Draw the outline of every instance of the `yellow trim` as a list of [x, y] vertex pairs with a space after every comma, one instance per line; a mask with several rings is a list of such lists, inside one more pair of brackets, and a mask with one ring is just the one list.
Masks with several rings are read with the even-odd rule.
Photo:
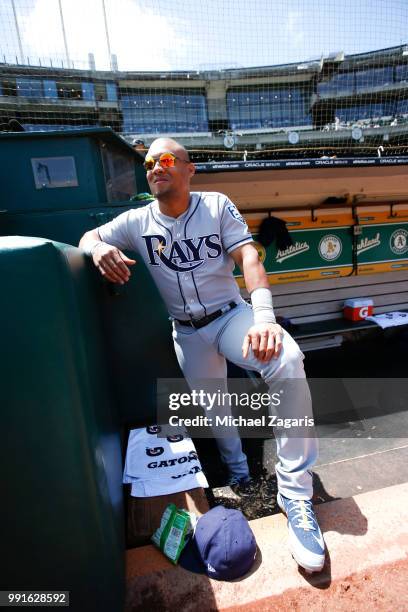
[[358, 274], [370, 274], [382, 272], [391, 272], [408, 269], [408, 260], [395, 260], [391, 262], [379, 263], [372, 263], [362, 264], [358, 265], [357, 270]]
[[[339, 208], [337, 209], [314, 210], [314, 215], [315, 221], [312, 220], [312, 210], [302, 211], [272, 211], [272, 215], [287, 222], [287, 229], [290, 231], [302, 229], [311, 229], [337, 227], [341, 225], [352, 225], [354, 221], [351, 209], [347, 208]], [[268, 214], [262, 213], [246, 213], [244, 216], [252, 233], [257, 233], [262, 220], [268, 217]]]
[[[317, 270], [310, 270], [296, 271], [285, 273], [267, 273], [268, 278], [270, 285], [290, 282], [299, 282], [311, 280], [321, 280], [325, 278], [336, 278], [350, 275], [352, 271], [352, 265], [339, 268], [320, 268]], [[245, 287], [244, 278], [241, 276], [234, 278], [241, 289]]]
[[408, 205], [403, 203], [399, 204], [393, 204], [392, 211], [393, 215], [391, 218], [391, 202], [390, 204], [371, 206], [357, 206], [356, 211], [361, 225], [369, 225], [381, 223], [383, 224], [396, 223], [408, 220]]
[[[317, 270], [302, 270], [284, 273], [274, 272], [276, 273], [267, 273], [268, 279], [271, 285], [275, 284], [293, 282], [299, 282], [313, 280], [321, 280], [325, 278], [337, 278], [351, 275], [352, 271], [352, 265], [339, 268], [320, 268]], [[358, 265], [357, 272], [358, 275], [365, 275], [386, 272], [393, 272], [401, 270], [408, 270], [408, 259], [404, 260], [397, 260], [390, 262], [371, 264], [364, 264]], [[243, 276], [239, 276], [234, 278], [240, 288], [245, 288]]]
[[[272, 215], [286, 221], [288, 230], [291, 231], [299, 229], [321, 228], [337, 227], [341, 225], [354, 225], [355, 221], [353, 216], [351, 207], [346, 208], [326, 209], [315, 209], [314, 212], [315, 221], [312, 221], [312, 210], [301, 211], [291, 210], [285, 210], [271, 211]], [[357, 206], [355, 210], [359, 218], [360, 225], [368, 225], [382, 223], [384, 224], [408, 221], [408, 204], [393, 204], [393, 217], [390, 216], [391, 208], [391, 203], [374, 206]], [[252, 233], [257, 233], [262, 220], [268, 217], [268, 213], [246, 213], [244, 216]]]

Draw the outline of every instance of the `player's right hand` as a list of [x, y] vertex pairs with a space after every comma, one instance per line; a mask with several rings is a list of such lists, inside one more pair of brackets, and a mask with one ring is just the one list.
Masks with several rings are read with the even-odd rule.
[[94, 250], [92, 256], [94, 264], [105, 278], [112, 282], [121, 284], [122, 285], [129, 280], [131, 274], [128, 266], [133, 266], [137, 261], [128, 258], [125, 254], [115, 247], [101, 242]]

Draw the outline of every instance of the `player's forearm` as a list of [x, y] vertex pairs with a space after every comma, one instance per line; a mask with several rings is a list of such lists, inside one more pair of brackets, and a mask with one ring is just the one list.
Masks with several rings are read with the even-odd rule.
[[83, 249], [86, 253], [91, 254], [93, 249], [98, 243], [102, 242], [96, 229], [87, 232], [83, 235], [79, 243], [79, 248]]
[[247, 257], [244, 256], [242, 261], [244, 278], [247, 289], [250, 294], [254, 315], [254, 324], [276, 323], [276, 318], [273, 310], [272, 295], [270, 289], [268, 280], [265, 269], [257, 254], [256, 257], [250, 252]]
[[250, 293], [258, 288], [265, 288], [269, 289], [269, 284], [266, 272], [264, 267], [258, 256], [257, 252], [255, 250], [256, 258], [252, 253], [247, 256], [244, 256], [242, 262], [242, 270], [247, 291]]

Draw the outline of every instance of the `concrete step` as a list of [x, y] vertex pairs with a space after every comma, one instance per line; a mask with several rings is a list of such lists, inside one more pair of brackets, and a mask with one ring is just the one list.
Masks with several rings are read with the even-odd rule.
[[301, 612], [353, 611], [369, 608], [376, 612], [408, 611], [408, 523], [407, 519], [408, 497], [408, 482], [319, 505], [316, 510], [328, 549], [325, 567], [321, 573], [309, 575], [298, 569], [287, 548], [286, 518], [280, 514], [249, 522], [258, 542], [259, 552], [255, 566], [247, 576], [236, 582], [219, 582], [174, 566], [159, 552], [150, 545], [127, 551], [127, 589], [126, 612], [142, 610], [189, 612], [214, 610], [277, 611], [295, 610]]

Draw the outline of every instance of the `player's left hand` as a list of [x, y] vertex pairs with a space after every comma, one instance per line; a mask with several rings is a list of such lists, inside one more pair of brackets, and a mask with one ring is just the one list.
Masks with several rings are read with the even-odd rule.
[[242, 347], [243, 357], [247, 358], [251, 346], [255, 358], [262, 362], [266, 362], [270, 361], [272, 357], [277, 358], [280, 353], [282, 348], [283, 330], [281, 326], [275, 323], [261, 323], [251, 326], [246, 335]]

